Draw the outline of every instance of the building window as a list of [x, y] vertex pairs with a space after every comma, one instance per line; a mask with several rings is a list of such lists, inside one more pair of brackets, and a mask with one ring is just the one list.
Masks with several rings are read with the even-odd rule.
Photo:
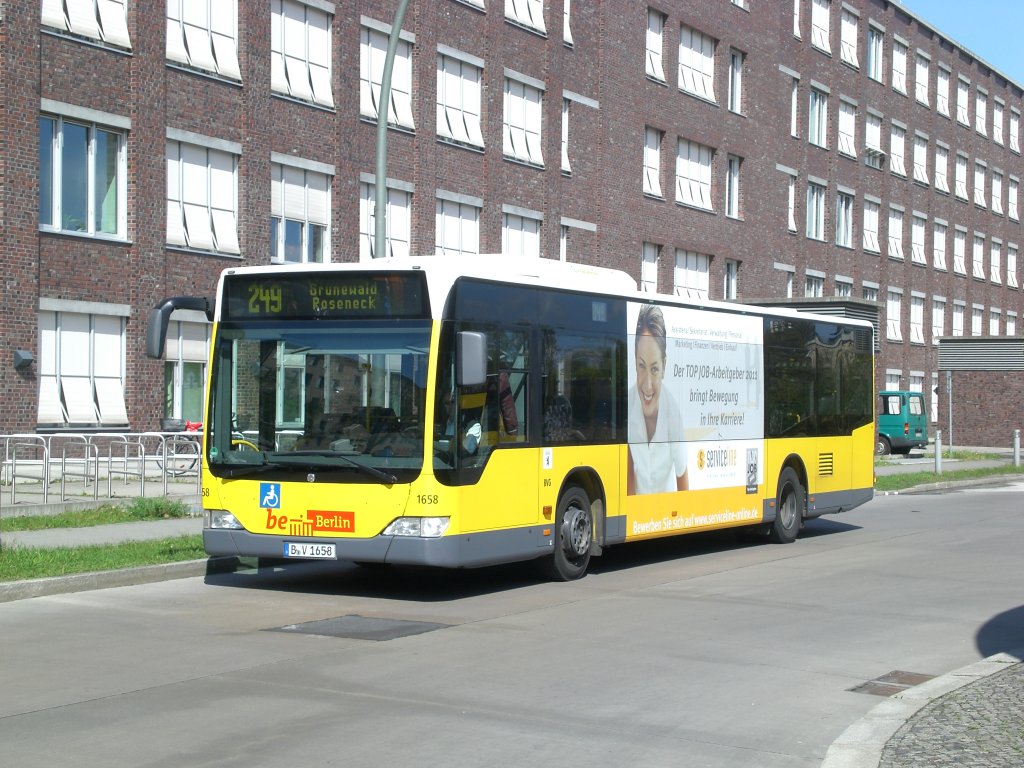
[[927, 261], [925, 250], [925, 246], [927, 219], [915, 215], [912, 219], [912, 262], [924, 265]]
[[167, 0], [167, 25], [166, 56], [169, 60], [214, 73], [235, 80], [241, 79], [238, 61], [237, 0]]
[[1007, 212], [1009, 217], [1015, 221], [1019, 220], [1018, 197], [1019, 181], [1011, 176], [1008, 182], [1008, 199]]
[[940, 65], [937, 71], [936, 92], [936, 107], [940, 115], [950, 117], [949, 97], [950, 77], [950, 73]]
[[894, 40], [893, 44], [892, 65], [892, 85], [893, 89], [902, 94], [906, 95], [907, 91], [907, 46], [899, 40]]
[[948, 229], [946, 223], [935, 222], [933, 230], [933, 267], [937, 270], [945, 271], [947, 269], [946, 262], [946, 242]]
[[800, 21], [800, 8], [802, 0], [794, 0], [793, 5], [793, 34], [797, 39], [801, 38]]
[[39, 222], [41, 228], [80, 234], [125, 238], [127, 234], [127, 182], [126, 137], [123, 131], [89, 122], [76, 122], [70, 118], [43, 115], [39, 119]]
[[962, 78], [958, 78], [957, 91], [957, 121], [961, 124], [969, 126], [969, 92], [970, 86], [968, 81]]
[[730, 155], [727, 160], [726, 191], [726, 207], [725, 212], [727, 217], [734, 218], [740, 218], [740, 180], [741, 158]]
[[881, 135], [882, 117], [869, 111], [866, 117], [865, 128], [866, 164], [873, 168], [880, 169], [883, 167], [885, 156], [881, 146]]
[[507, 157], [539, 167], [544, 167], [541, 138], [543, 90], [535, 85], [506, 77], [504, 85], [503, 126], [503, 153]]
[[998, 336], [1000, 331], [1000, 326], [1001, 310], [992, 307], [990, 310], [989, 335], [994, 336]]
[[990, 278], [991, 282], [998, 284], [1002, 283], [1001, 265], [1001, 242], [993, 238], [991, 245], [990, 252]]
[[810, 143], [824, 148], [828, 148], [828, 94], [812, 87], [809, 98], [809, 127], [808, 138]]
[[[377, 119], [384, 67], [390, 30], [384, 31], [363, 26], [361, 30], [360, 61], [360, 112], [362, 116], [373, 120]], [[415, 128], [412, 107], [412, 44], [401, 38], [397, 45], [392, 73], [390, 96], [388, 108], [388, 124], [400, 126], [411, 130]]]
[[277, 263], [322, 263], [330, 261], [330, 245], [329, 226], [331, 177], [327, 174], [272, 162], [271, 171], [271, 232], [270, 239], [271, 261]]
[[799, 138], [799, 78], [793, 78], [791, 88], [790, 111], [790, 132], [792, 137]]
[[856, 133], [856, 105], [840, 99], [839, 123], [838, 124], [839, 152], [851, 157], [856, 157], [857, 153], [855, 137]]
[[927, 186], [929, 180], [927, 167], [928, 145], [928, 139], [924, 136], [917, 134], [914, 138], [913, 162], [914, 164], [913, 177], [914, 181]]
[[385, 253], [377, 255], [375, 240], [375, 216], [376, 192], [374, 183], [365, 180], [360, 183], [360, 260], [365, 261], [380, 257], [405, 257], [409, 255], [411, 243], [411, 220], [412, 194], [410, 190], [387, 187], [385, 226]]
[[911, 298], [910, 315], [910, 343], [924, 344], [924, 337], [923, 333], [924, 323], [924, 311], [925, 297], [922, 295], [912, 294]]
[[503, 214], [502, 237], [502, 253], [513, 258], [533, 259], [541, 257], [540, 239], [541, 219], [537, 217], [517, 214], [507, 212]]
[[[319, 9], [294, 0], [271, 0], [271, 86], [274, 91], [327, 107], [334, 107], [331, 83], [331, 15]], [[378, 62], [382, 73], [384, 54], [387, 48], [387, 35], [363, 27], [362, 55], [368, 64]], [[403, 65], [397, 53], [392, 85], [395, 91], [408, 90], [409, 79], [401, 72]], [[383, 52], [370, 50], [381, 45], [383, 39]], [[369, 79], [370, 69], [365, 69], [363, 75]], [[403, 54], [408, 62], [408, 44]], [[378, 97], [380, 75], [377, 80]], [[376, 117], [376, 106], [372, 114]]]
[[677, 248], [675, 256], [674, 275], [674, 291], [676, 295], [705, 300], [709, 298], [709, 281], [711, 256]]
[[979, 90], [976, 94], [976, 102], [975, 125], [977, 132], [983, 135], [987, 135], [987, 96], [983, 91]]
[[874, 303], [878, 303], [879, 294], [877, 285], [864, 283], [862, 287], [862, 298], [866, 301]]
[[926, 106], [929, 106], [929, 60], [926, 55], [918, 51], [915, 58], [915, 97], [916, 101]]
[[903, 244], [903, 222], [904, 214], [902, 210], [896, 208], [890, 207], [888, 222], [888, 256], [891, 258], [904, 259]]
[[663, 195], [660, 177], [661, 172], [660, 168], [662, 133], [656, 129], [647, 127], [645, 131], [645, 144], [643, 158], [643, 193], [662, 199]]
[[825, 239], [824, 227], [825, 217], [825, 187], [809, 181], [806, 202], [806, 229], [805, 233], [807, 238], [821, 241]]
[[797, 233], [796, 216], [796, 176], [788, 176], [787, 205], [787, 227], [790, 232]]
[[1015, 336], [1017, 332], [1016, 327], [1017, 316], [1015, 312], [1010, 311], [1007, 313], [1005, 334], [1008, 336]]
[[560, 143], [561, 155], [561, 171], [567, 175], [571, 174], [571, 165], [569, 155], [569, 130], [570, 100], [563, 97], [562, 106], [561, 139]]
[[734, 50], [730, 52], [730, 59], [728, 89], [728, 108], [733, 112], [738, 113], [742, 113], [743, 109], [743, 91], [742, 86], [745, 55], [741, 52]]
[[1020, 122], [1020, 114], [1016, 109], [1011, 108], [1009, 120], [1009, 145], [1011, 150], [1020, 154], [1019, 126]]
[[841, 298], [852, 298], [853, 294], [853, 283], [847, 278], [841, 278], [837, 276], [835, 283], [835, 296]]
[[713, 155], [712, 148], [688, 140], [680, 140], [678, 144], [676, 171], [676, 201], [681, 204], [712, 210], [711, 181], [711, 167]]
[[124, 397], [124, 381], [126, 350], [125, 329], [126, 317], [101, 314], [88, 314], [79, 312], [41, 310], [39, 314], [39, 399], [37, 422], [40, 427], [125, 427], [129, 424]]
[[660, 246], [653, 243], [645, 242], [643, 245], [641, 265], [640, 287], [642, 291], [652, 293], [658, 293], [658, 259]]
[[805, 287], [804, 296], [812, 298], [820, 298], [824, 296], [824, 276], [809, 273], [805, 275]]
[[1007, 263], [1006, 267], [1007, 275], [1007, 279], [1006, 283], [1009, 288], [1018, 288], [1017, 266], [1018, 248], [1015, 244], [1008, 244], [1007, 253]]
[[974, 204], [980, 207], [985, 207], [987, 201], [985, 187], [986, 166], [978, 160], [975, 164], [974, 181]]
[[505, 0], [505, 19], [540, 33], [546, 33], [546, 28], [544, 22], [544, 5], [543, 0]]
[[955, 302], [953, 307], [952, 328], [952, 336], [964, 336], [964, 323], [965, 305]]
[[991, 197], [991, 209], [993, 213], [1003, 215], [1002, 198], [1002, 183], [1003, 177], [1002, 173], [994, 170], [992, 174]]
[[167, 171], [167, 243], [198, 250], [235, 254], [240, 253], [237, 229], [237, 165], [238, 153], [169, 139], [166, 143]]
[[955, 168], [955, 196], [966, 201], [968, 197], [967, 190], [967, 172], [968, 160], [965, 155], [958, 154], [956, 159]]
[[884, 81], [884, 69], [883, 65], [884, 51], [884, 32], [874, 27], [869, 27], [868, 34], [867, 57], [867, 74], [869, 78], [880, 83]]
[[568, 46], [573, 46], [574, 42], [571, 30], [571, 0], [563, 0], [563, 42]]
[[726, 259], [724, 263], [723, 300], [736, 300], [738, 296], [738, 278], [739, 262], [732, 259]]
[[858, 17], [848, 9], [844, 8], [841, 15], [841, 45], [840, 56], [842, 61], [854, 67], [859, 67], [857, 46], [858, 30]]
[[445, 139], [480, 148], [484, 146], [481, 125], [481, 89], [482, 67], [465, 59], [453, 55], [439, 54], [437, 58], [437, 115], [436, 128], [438, 136]]
[[966, 274], [966, 257], [965, 253], [966, 249], [966, 232], [958, 227], [954, 232], [954, 272], [962, 275]]
[[906, 176], [906, 171], [904, 159], [905, 153], [905, 128], [894, 123], [891, 128], [889, 160], [892, 173], [902, 176]]
[[131, 49], [131, 45], [126, 20], [126, 0], [42, 0], [42, 24], [69, 33], [102, 41], [108, 44]]
[[879, 236], [879, 230], [880, 206], [877, 202], [865, 200], [864, 205], [863, 236], [863, 247], [865, 251], [873, 253], [880, 253]]
[[1004, 104], [996, 97], [993, 104], [992, 133], [992, 138], [994, 142], [1000, 145], [1004, 144], [1003, 127]]
[[887, 339], [891, 341], [902, 341], [901, 318], [901, 312], [902, 296], [901, 292], [890, 288], [887, 294], [886, 317]]
[[937, 190], [948, 194], [949, 190], [948, 181], [948, 149], [943, 146], [936, 146], [935, 155], [934, 185]]
[[679, 89], [710, 101], [715, 101], [714, 82], [714, 63], [716, 42], [713, 38], [684, 25], [680, 31], [679, 58]]
[[812, 0], [811, 19], [812, 31], [811, 42], [813, 46], [826, 53], [831, 53], [830, 44], [830, 0]]
[[979, 305], [973, 305], [971, 315], [971, 336], [981, 336], [983, 332], [983, 323], [984, 307]]
[[203, 421], [204, 403], [204, 386], [206, 379], [206, 364], [209, 347], [211, 324], [203, 322], [175, 321], [169, 323], [166, 340], [164, 370], [164, 417], [199, 422]]
[[938, 298], [933, 298], [932, 311], [932, 343], [937, 345], [941, 336], [945, 335], [944, 326], [944, 319], [945, 301]]
[[647, 17], [646, 46], [646, 75], [661, 82], [666, 82], [663, 61], [664, 44], [663, 33], [665, 18], [661, 13], [648, 8]]
[[840, 191], [837, 195], [836, 210], [836, 245], [844, 247], [853, 247], [853, 195]]
[[438, 198], [436, 202], [435, 241], [437, 253], [445, 255], [473, 255], [479, 253], [479, 228], [480, 206], [448, 199]]
[[973, 240], [972, 263], [972, 277], [979, 279], [985, 279], [984, 258], [984, 236], [979, 233], [975, 233]]

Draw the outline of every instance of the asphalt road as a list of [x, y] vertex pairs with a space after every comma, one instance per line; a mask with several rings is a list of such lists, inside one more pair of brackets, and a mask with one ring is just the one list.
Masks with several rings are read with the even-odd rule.
[[1024, 643], [1024, 485], [933, 494], [884, 496], [846, 515], [811, 522], [795, 545], [771, 546], [720, 534], [610, 549], [583, 581], [566, 584], [543, 583], [522, 566], [457, 573], [313, 565], [262, 572], [252, 571], [0, 603], [0, 761], [19, 768], [85, 766], [518, 766], [547, 763], [598, 766], [818, 767], [832, 741], [881, 699], [852, 689], [895, 670], [935, 676]]

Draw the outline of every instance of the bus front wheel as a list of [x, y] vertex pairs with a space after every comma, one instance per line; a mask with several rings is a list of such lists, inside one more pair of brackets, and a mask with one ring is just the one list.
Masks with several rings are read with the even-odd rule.
[[591, 544], [594, 530], [592, 509], [589, 497], [583, 489], [574, 486], [567, 489], [560, 498], [552, 534], [553, 551], [551, 555], [543, 559], [543, 571], [548, 578], [560, 581], [570, 581], [582, 577], [585, 573], [591, 557]]
[[796, 472], [791, 468], [787, 468], [780, 474], [776, 503], [776, 516], [769, 529], [769, 539], [775, 543], [790, 543], [795, 540], [801, 526], [806, 506], [806, 493]]

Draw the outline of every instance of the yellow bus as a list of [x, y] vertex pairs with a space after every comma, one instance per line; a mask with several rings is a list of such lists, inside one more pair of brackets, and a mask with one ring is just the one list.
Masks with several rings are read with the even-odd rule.
[[844, 511], [870, 500], [873, 493], [873, 330], [869, 322], [645, 293], [624, 272], [545, 260], [519, 262], [493, 255], [464, 258], [429, 256], [351, 264], [269, 266], [227, 269], [220, 278], [216, 302], [187, 297], [169, 298], [151, 312], [146, 352], [160, 358], [168, 322], [174, 309], [206, 309], [213, 323], [202, 462], [205, 549], [210, 555], [466, 567], [536, 559], [554, 580], [578, 579], [605, 547], [638, 540], [730, 527], [749, 527], [777, 543], [793, 542], [806, 518]]

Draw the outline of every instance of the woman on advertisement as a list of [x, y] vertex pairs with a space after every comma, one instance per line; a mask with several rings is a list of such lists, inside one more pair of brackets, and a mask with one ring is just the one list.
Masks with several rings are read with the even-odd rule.
[[634, 351], [636, 380], [629, 392], [628, 429], [627, 494], [632, 495], [684, 490], [688, 489], [686, 449], [684, 445], [682, 413], [671, 394], [663, 386], [667, 362], [667, 337], [665, 320], [661, 309], [654, 305], [643, 305], [637, 319]]

